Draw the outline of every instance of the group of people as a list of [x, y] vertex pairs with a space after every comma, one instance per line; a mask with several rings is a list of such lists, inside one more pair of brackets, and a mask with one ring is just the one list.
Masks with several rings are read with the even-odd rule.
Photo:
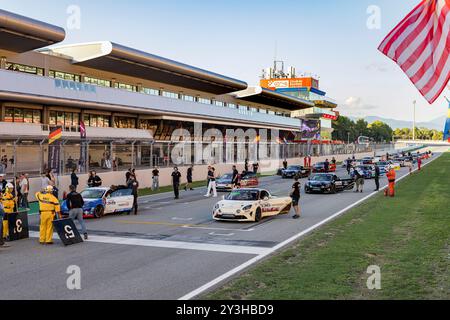
[[[61, 217], [61, 207], [58, 198], [58, 192], [56, 178], [51, 169], [41, 175], [41, 191], [35, 194], [36, 199], [39, 203], [40, 223], [40, 235], [39, 240], [40, 244], [47, 245], [53, 244], [53, 220]], [[19, 208], [29, 208], [28, 199], [30, 184], [28, 175], [24, 173], [15, 179], [16, 185], [5, 180], [4, 174], [0, 174], [0, 217], [2, 222], [0, 226], [0, 248], [9, 247], [3, 240], [9, 236], [8, 223], [8, 214], [17, 212]], [[83, 211], [84, 201], [81, 195], [77, 190], [79, 179], [74, 168], [71, 175], [71, 184], [69, 188], [70, 192], [65, 196], [70, 218], [79, 222], [84, 239], [88, 239], [87, 229], [83, 217]], [[134, 214], [137, 215], [138, 207], [138, 194], [139, 184], [135, 169], [129, 169], [125, 175], [125, 184], [132, 192], [134, 199]], [[292, 218], [297, 219], [301, 217], [300, 203], [301, 193], [301, 186], [299, 177], [295, 177], [290, 193], [295, 214]], [[208, 166], [207, 179], [207, 192], [204, 197], [217, 197], [216, 182], [217, 178], [215, 166]], [[355, 159], [347, 159], [347, 172], [354, 171], [357, 192], [362, 194], [365, 180], [363, 175], [357, 168], [353, 168], [352, 163]], [[385, 191], [385, 196], [395, 197], [396, 170], [391, 165], [386, 175], [388, 182], [388, 187]], [[233, 165], [231, 182], [234, 188], [240, 188], [240, 179], [248, 172], [249, 164], [246, 159], [244, 166], [244, 172], [240, 174], [236, 165]], [[172, 182], [175, 199], [179, 199], [182, 175], [176, 166], [171, 175]], [[95, 171], [90, 171], [87, 183], [89, 187], [98, 187], [102, 186], [102, 180]], [[192, 190], [194, 166], [190, 165], [186, 172], [186, 183], [183, 190]], [[155, 167], [152, 172], [152, 189], [156, 191], [159, 187], [159, 168]], [[376, 189], [373, 191], [380, 191], [380, 167], [374, 163], [375, 172], [374, 178]], [[259, 163], [253, 163], [253, 172], [258, 173]], [[286, 158], [283, 162], [283, 168], [289, 167]], [[418, 156], [418, 166], [421, 170], [422, 160]], [[305, 157], [306, 166], [310, 166], [309, 157]], [[337, 164], [334, 156], [330, 163]], [[325, 164], [330, 164], [327, 158]]]

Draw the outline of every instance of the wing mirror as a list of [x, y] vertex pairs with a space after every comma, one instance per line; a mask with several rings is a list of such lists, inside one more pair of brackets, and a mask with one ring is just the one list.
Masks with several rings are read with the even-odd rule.
[[268, 201], [269, 200], [269, 196], [268, 198], [267, 196], [263, 198], [264, 201]]

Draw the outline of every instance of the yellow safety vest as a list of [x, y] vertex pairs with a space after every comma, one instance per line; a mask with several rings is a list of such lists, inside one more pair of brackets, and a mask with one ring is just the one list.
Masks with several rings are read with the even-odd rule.
[[36, 192], [36, 199], [38, 200], [39, 204], [39, 211], [42, 212], [60, 212], [60, 204], [58, 200], [53, 194], [47, 193], [38, 192], [37, 194]]
[[15, 201], [15, 199], [11, 192], [5, 192], [2, 197], [1, 200], [2, 204], [4, 208], [4, 212], [7, 213], [14, 213]]

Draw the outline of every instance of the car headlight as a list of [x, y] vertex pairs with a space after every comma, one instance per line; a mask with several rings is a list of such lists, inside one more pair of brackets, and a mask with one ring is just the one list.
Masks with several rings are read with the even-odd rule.
[[220, 208], [219, 204], [217, 204], [214, 206], [214, 210], [216, 210]]
[[241, 209], [244, 211], [252, 210], [250, 209], [254, 206], [252, 205], [248, 205], [244, 207]]

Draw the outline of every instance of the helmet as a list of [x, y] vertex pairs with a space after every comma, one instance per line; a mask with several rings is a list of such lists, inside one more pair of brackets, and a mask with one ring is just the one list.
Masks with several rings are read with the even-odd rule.
[[48, 185], [45, 189], [46, 192], [53, 192], [53, 186]]
[[7, 183], [5, 187], [7, 189], [10, 191], [14, 190], [14, 185], [11, 183]]

